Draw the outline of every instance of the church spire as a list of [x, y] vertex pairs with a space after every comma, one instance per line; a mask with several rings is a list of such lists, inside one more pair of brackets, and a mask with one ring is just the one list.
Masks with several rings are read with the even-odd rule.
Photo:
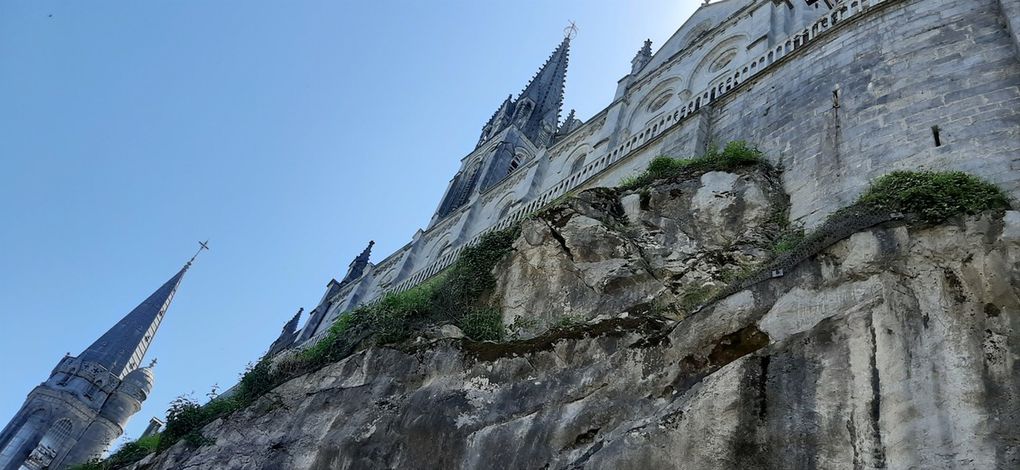
[[550, 57], [520, 95], [517, 101], [515, 120], [523, 128], [524, 132], [532, 141], [541, 146], [547, 145], [555, 132], [559, 121], [559, 115], [562, 109], [566, 74], [569, 60], [569, 50], [572, 35], [568, 34], [554, 51]]
[[635, 74], [641, 70], [647, 63], [651, 61], [652, 55], [652, 49], [651, 51], [652, 42], [650, 38], [644, 42], [643, 46], [632, 60], [632, 69], [631, 74]]
[[99, 363], [116, 376], [122, 377], [127, 373], [139, 366], [148, 349], [173, 298], [184, 275], [191, 265], [194, 257], [184, 267], [90, 346], [78, 357], [82, 360]]
[[364, 271], [368, 264], [371, 254], [372, 247], [374, 246], [374, 241], [370, 241], [368, 245], [359, 256], [356, 257], [351, 263], [347, 274], [340, 283], [341, 286], [345, 285], [361, 277], [364, 273]]

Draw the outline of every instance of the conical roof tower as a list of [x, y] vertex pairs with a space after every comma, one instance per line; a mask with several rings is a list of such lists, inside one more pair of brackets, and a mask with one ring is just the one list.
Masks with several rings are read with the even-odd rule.
[[569, 61], [570, 37], [569, 35], [561, 42], [535, 76], [522, 92], [517, 101], [517, 111], [522, 112], [522, 103], [529, 102], [533, 106], [526, 121], [521, 123], [525, 134], [534, 142], [545, 145], [558, 126], [559, 116], [562, 109], [566, 74]]
[[189, 262], [166, 282], [79, 355], [80, 360], [99, 363], [119, 378], [139, 366], [148, 349], [179, 286], [184, 275], [193, 262]]

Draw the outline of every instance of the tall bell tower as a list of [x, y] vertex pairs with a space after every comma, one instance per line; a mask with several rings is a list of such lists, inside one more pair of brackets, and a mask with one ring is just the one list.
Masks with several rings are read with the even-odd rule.
[[0, 470], [28, 470], [61, 469], [101, 456], [122, 433], [130, 417], [139, 411], [152, 389], [154, 381], [152, 365], [143, 366], [142, 361], [167, 311], [184, 275], [192, 264], [194, 257], [184, 267], [98, 339], [77, 356], [68, 355], [59, 361], [47, 380], [31, 391], [22, 407], [0, 434]]

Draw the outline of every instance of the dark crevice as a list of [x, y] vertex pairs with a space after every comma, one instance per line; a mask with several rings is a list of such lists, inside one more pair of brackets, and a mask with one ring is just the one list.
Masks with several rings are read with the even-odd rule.
[[763, 355], [760, 359], [760, 375], [758, 385], [758, 415], [759, 419], [764, 421], [767, 415], [767, 396], [768, 374], [771, 356], [767, 355]]
[[590, 444], [594, 441], [595, 437], [599, 434], [600, 428], [592, 428], [576, 437], [571, 448], [574, 448]]
[[952, 269], [944, 268], [943, 272], [946, 280], [946, 284], [950, 291], [954, 300], [959, 304], [965, 303], [968, 299], [964, 291], [964, 287], [962, 282]]
[[859, 448], [858, 447], [857, 436], [855, 426], [852, 418], [846, 421], [846, 426], [849, 436], [849, 440], [851, 444], [853, 452], [853, 466], [854, 470], [860, 470], [864, 468], [863, 462], [861, 461]]
[[553, 329], [542, 335], [531, 339], [499, 343], [461, 340], [462, 348], [470, 357], [483, 362], [490, 362], [503, 358], [528, 355], [533, 353], [552, 350], [556, 343], [563, 340], [574, 340], [605, 336], [614, 337], [621, 337], [630, 334], [650, 335], [662, 332], [667, 328], [666, 323], [656, 318], [642, 317], [629, 317], [606, 320], [595, 324], [584, 324], [574, 327]]
[[571, 261], [574, 261], [574, 257], [570, 248], [569, 248], [565, 239], [548, 221], [545, 221], [546, 226], [548, 227], [553, 238], [556, 239], [566, 254], [567, 254]]
[[880, 427], [881, 399], [881, 389], [879, 372], [877, 366], [877, 340], [873, 322], [869, 327], [871, 338], [872, 353], [870, 359], [871, 377], [872, 399], [870, 405], [870, 413], [872, 432], [876, 445], [874, 452], [874, 466], [877, 468], [885, 468], [885, 457], [884, 446], [882, 443]]
[[605, 444], [604, 441], [599, 441], [590, 448], [580, 457], [567, 466], [566, 468], [573, 470], [574, 469], [579, 469], [584, 468], [583, 466], [592, 456], [603, 448]]
[[769, 336], [752, 324], [736, 332], [723, 336], [717, 340], [711, 351], [705, 356], [695, 354], [689, 355], [680, 360], [680, 372], [672, 384], [667, 387], [662, 394], [684, 393], [712, 373], [736, 360], [760, 350], [769, 344]]

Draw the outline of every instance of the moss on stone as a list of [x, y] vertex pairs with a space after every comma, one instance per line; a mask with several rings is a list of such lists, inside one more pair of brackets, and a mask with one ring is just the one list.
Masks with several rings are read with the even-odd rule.
[[[863, 210], [898, 212], [916, 215], [922, 222], [935, 224], [957, 215], [973, 215], [988, 210], [1009, 208], [1009, 200], [999, 188], [972, 175], [957, 171], [896, 171], [876, 179], [870, 186], [846, 212], [853, 212]], [[844, 214], [837, 212], [836, 217]]]
[[730, 171], [740, 168], [767, 164], [761, 152], [744, 141], [735, 141], [727, 144], [721, 151], [713, 149], [703, 156], [685, 159], [678, 159], [662, 156], [655, 158], [650, 162], [646, 171], [639, 175], [623, 179], [618, 187], [622, 190], [636, 190], [647, 186], [658, 180], [674, 178], [690, 178], [711, 171]]

